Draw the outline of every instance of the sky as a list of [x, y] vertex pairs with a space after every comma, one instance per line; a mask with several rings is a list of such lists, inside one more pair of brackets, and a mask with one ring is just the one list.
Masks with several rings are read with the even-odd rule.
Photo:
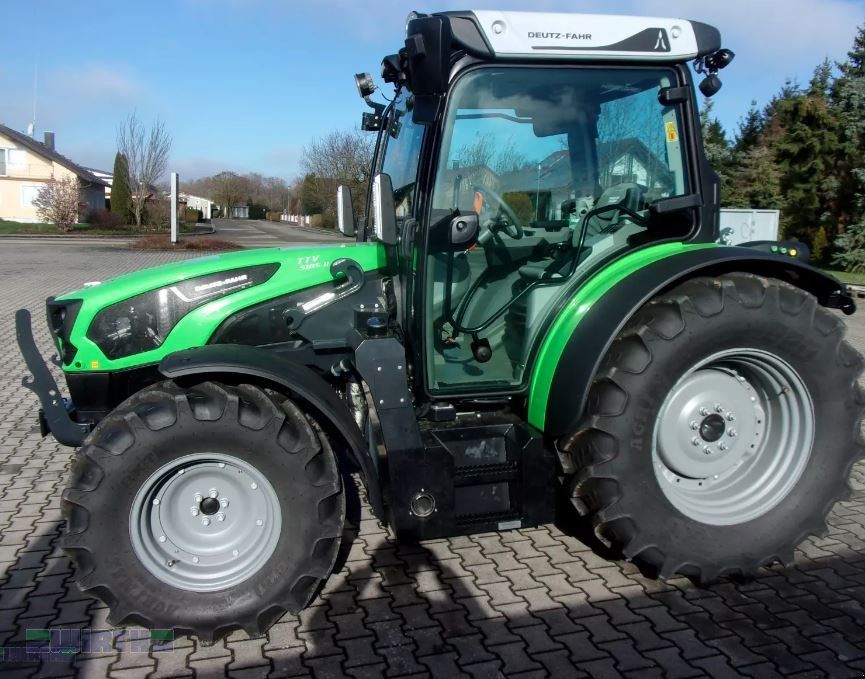
[[140, 3], [115, 0], [0, 0], [0, 27], [3, 31], [4, 56], [0, 63], [0, 122], [23, 132], [33, 118], [35, 81], [37, 139], [46, 130], [55, 131], [58, 150], [80, 164], [111, 171], [118, 123], [134, 110], [146, 122], [161, 118], [173, 137], [170, 168], [188, 180], [222, 171], [257, 172], [290, 180], [300, 172], [303, 145], [334, 130], [357, 127], [365, 106], [355, 91], [353, 75], [366, 70], [377, 76], [382, 57], [402, 47], [406, 15], [412, 10], [481, 9], [587, 12], [692, 18], [717, 26], [737, 58], [722, 74], [724, 88], [715, 98], [715, 112], [731, 134], [754, 99], [762, 107], [789, 77], [807, 83], [815, 66], [825, 58], [843, 60], [859, 25], [865, 24], [865, 0], [726, 0], [711, 3], [688, 0], [475, 0], [465, 4], [444, 0], [428, 0], [427, 4], [397, 0], [155, 0]]

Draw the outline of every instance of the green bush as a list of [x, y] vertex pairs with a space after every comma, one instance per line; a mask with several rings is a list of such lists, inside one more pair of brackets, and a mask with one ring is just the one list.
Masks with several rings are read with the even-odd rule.
[[184, 213], [183, 217], [183, 221], [189, 224], [196, 224], [203, 221], [203, 215], [202, 210], [193, 208], [186, 207]]

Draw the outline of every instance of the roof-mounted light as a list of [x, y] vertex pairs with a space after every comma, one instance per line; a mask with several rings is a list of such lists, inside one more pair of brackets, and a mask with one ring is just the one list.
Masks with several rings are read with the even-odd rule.
[[355, 74], [355, 83], [360, 97], [365, 99], [370, 96], [376, 91], [376, 87], [371, 76], [368, 72]]

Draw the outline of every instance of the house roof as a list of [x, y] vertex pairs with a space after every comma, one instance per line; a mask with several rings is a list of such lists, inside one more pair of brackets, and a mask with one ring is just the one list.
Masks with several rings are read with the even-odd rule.
[[81, 179], [92, 184], [108, 186], [107, 183], [82, 166], [72, 161], [55, 150], [49, 148], [43, 143], [4, 125], [0, 124], [0, 133], [14, 141], [18, 145], [46, 158], [58, 163], [73, 172]]

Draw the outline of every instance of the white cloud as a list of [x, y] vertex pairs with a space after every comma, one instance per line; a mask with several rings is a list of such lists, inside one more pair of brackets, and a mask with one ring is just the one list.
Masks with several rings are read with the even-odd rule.
[[134, 102], [145, 94], [143, 86], [130, 74], [110, 66], [102, 64], [86, 64], [77, 66], [67, 66], [49, 71], [45, 77], [45, 87], [47, 94], [61, 100], [70, 101], [124, 103]]

